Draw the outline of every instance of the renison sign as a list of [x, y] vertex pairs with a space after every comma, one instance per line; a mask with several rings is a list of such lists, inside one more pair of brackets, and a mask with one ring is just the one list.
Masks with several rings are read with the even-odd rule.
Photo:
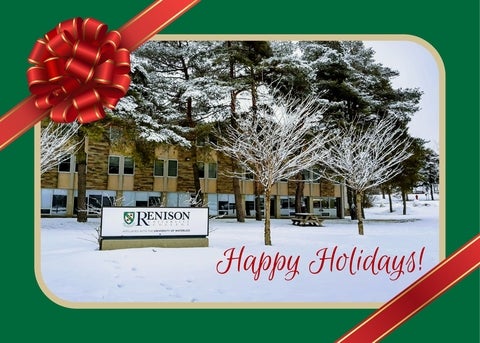
[[180, 236], [208, 236], [208, 208], [155, 208], [149, 207], [145, 208], [135, 207], [103, 207], [101, 221], [101, 237], [132, 237], [139, 236], [143, 237]]

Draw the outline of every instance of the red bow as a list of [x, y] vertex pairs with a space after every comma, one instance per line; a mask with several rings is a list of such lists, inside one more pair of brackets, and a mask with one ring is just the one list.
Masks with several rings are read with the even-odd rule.
[[27, 74], [29, 88], [32, 94], [36, 96], [34, 105], [39, 109], [46, 110], [50, 109], [50, 116], [53, 121], [60, 122], [71, 122], [76, 120], [81, 123], [88, 123], [105, 117], [103, 106], [114, 108], [121, 97], [125, 95], [130, 84], [130, 52], [124, 48], [119, 49], [121, 36], [118, 31], [107, 32], [108, 26], [92, 18], [74, 18], [60, 23], [42, 39], [37, 40], [29, 56], [29, 62], [35, 65], [28, 69]]

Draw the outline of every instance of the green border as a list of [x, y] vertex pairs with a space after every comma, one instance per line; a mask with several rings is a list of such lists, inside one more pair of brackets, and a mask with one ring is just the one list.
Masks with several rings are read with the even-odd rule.
[[[400, 2], [370, 1], [304, 1], [288, 2], [247, 0], [235, 3], [218, 0], [203, 0], [162, 32], [172, 34], [404, 34], [418, 36], [431, 44], [443, 59], [446, 71], [446, 184], [446, 255], [450, 255], [479, 232], [478, 197], [464, 196], [479, 192], [479, 131], [479, 6], [476, 1], [460, 0], [441, 5], [434, 1], [405, 0]], [[208, 340], [223, 341], [232, 339], [255, 341], [306, 341], [332, 342], [369, 315], [373, 310], [317, 309], [246, 309], [242, 310], [212, 309], [176, 310], [98, 309], [73, 310], [62, 307], [49, 300], [38, 287], [34, 273], [34, 136], [31, 130], [0, 153], [0, 179], [2, 183], [0, 200], [2, 236], [2, 275], [3, 315], [2, 335], [20, 341], [36, 339], [63, 342], [72, 338], [78, 340], [122, 342], [171, 339], [170, 334], [177, 341]], [[76, 3], [54, 0], [42, 3], [35, 1], [12, 2], [2, 6], [0, 28], [3, 33], [0, 63], [2, 67], [3, 81], [0, 99], [0, 113], [4, 113], [28, 95], [25, 74], [28, 64], [26, 60], [34, 41], [60, 21], [73, 17], [94, 17], [107, 23], [110, 28], [117, 28], [152, 2], [148, 0], [84, 0]], [[439, 342], [457, 341], [461, 337], [461, 342], [479, 342], [479, 274], [478, 269], [384, 339], [388, 342], [404, 342], [412, 339]]]

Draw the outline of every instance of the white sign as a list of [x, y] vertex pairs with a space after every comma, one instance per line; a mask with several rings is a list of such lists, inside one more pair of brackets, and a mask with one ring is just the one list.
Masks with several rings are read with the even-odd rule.
[[207, 236], [209, 228], [208, 222], [209, 213], [208, 208], [167, 208], [149, 207], [145, 208], [135, 207], [103, 207], [101, 221], [101, 237], [129, 237], [140, 236], [144, 237], [181, 236]]

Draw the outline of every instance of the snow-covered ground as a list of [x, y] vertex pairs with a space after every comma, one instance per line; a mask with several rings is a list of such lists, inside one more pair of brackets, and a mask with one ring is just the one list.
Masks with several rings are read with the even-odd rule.
[[87, 223], [77, 223], [75, 218], [42, 218], [36, 237], [36, 269], [37, 279], [43, 290], [53, 300], [67, 307], [107, 307], [121, 303], [131, 307], [287, 307], [377, 307], [390, 299], [438, 263], [443, 253], [439, 215], [439, 201], [412, 200], [408, 202], [407, 216], [402, 214], [399, 200], [394, 203], [395, 212], [389, 213], [387, 202], [378, 196], [375, 206], [366, 210], [365, 236], [358, 235], [356, 222], [349, 219], [325, 220], [322, 227], [294, 227], [289, 219], [272, 219], [272, 246], [263, 245], [263, 223], [250, 219], [245, 223], [237, 223], [235, 219], [215, 219], [210, 222], [209, 246], [201, 248], [143, 248], [100, 251], [96, 239], [99, 219], [91, 217]]

